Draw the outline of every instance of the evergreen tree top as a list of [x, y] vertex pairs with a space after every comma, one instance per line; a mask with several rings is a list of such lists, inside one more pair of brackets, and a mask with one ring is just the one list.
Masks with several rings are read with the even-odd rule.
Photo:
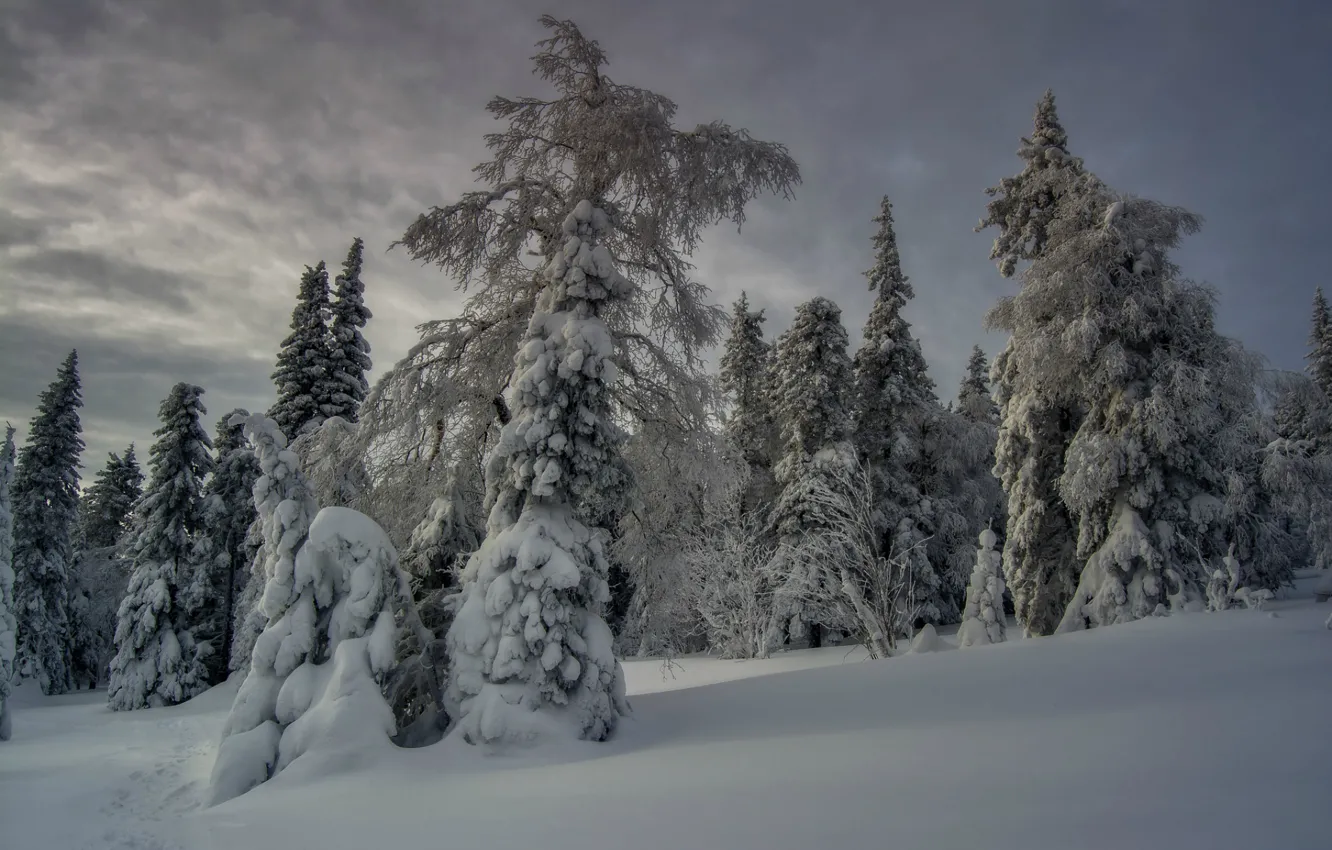
[[138, 468], [131, 444], [123, 456], [109, 452], [107, 463], [84, 494], [81, 504], [81, 523], [82, 545], [95, 549], [115, 546], [125, 531], [135, 505], [141, 495], [142, 475]]
[[790, 446], [797, 446], [810, 455], [824, 446], [845, 441], [850, 434], [851, 422], [848, 398], [852, 374], [851, 362], [847, 352], [848, 335], [841, 321], [841, 310], [835, 303], [825, 297], [817, 297], [797, 307], [793, 324], [779, 339], [776, 349], [776, 415], [781, 424], [783, 440]]
[[155, 433], [158, 438], [151, 451], [149, 480], [137, 509], [134, 548], [136, 561], [143, 560], [182, 562], [189, 555], [192, 535], [199, 530], [202, 522], [201, 488], [204, 478], [215, 466], [209, 451], [212, 443], [201, 424], [199, 417], [207, 411], [202, 402], [203, 388], [183, 382], [177, 384], [160, 406], [159, 415], [162, 425]]
[[1032, 146], [1057, 148], [1067, 154], [1068, 137], [1057, 116], [1053, 89], [1047, 89], [1038, 103], [1034, 119], [1034, 130], [1030, 140], [1023, 141]]
[[985, 190], [992, 199], [987, 206], [986, 215], [976, 227], [977, 232], [993, 225], [999, 229], [989, 258], [997, 261], [1002, 277], [1012, 277], [1020, 261], [1033, 260], [1044, 251], [1049, 240], [1049, 228], [1066, 196], [1103, 189], [1095, 177], [1086, 172], [1080, 159], [1069, 154], [1067, 136], [1057, 117], [1053, 92], [1048, 89], [1037, 105], [1032, 136], [1022, 138], [1018, 155], [1024, 162], [1024, 170], [1016, 176], [1004, 178], [1000, 184]]
[[896, 237], [891, 202], [885, 195], [881, 201], [880, 213], [871, 220], [880, 226], [873, 239], [875, 254], [875, 265], [865, 273], [870, 291], [877, 291], [879, 300], [892, 300], [898, 309], [905, 305], [906, 301], [914, 297], [914, 291], [901, 269], [901, 259]]
[[37, 411], [31, 423], [25, 444], [18, 456], [18, 465], [14, 487], [16, 492], [36, 497], [22, 499], [16, 509], [21, 515], [27, 507], [42, 512], [58, 498], [63, 509], [72, 513], [76, 509], [79, 486], [79, 457], [84, 447], [79, 410], [83, 404], [76, 351], [72, 351], [58, 368], [56, 380], [40, 394]]
[[977, 345], [973, 349], [959, 390], [957, 412], [969, 421], [998, 424], [998, 408], [991, 395], [989, 385], [989, 365], [984, 351]]
[[1309, 343], [1311, 347], [1306, 357], [1307, 371], [1317, 387], [1327, 396], [1332, 397], [1332, 316], [1321, 286], [1315, 294]]
[[248, 444], [244, 435], [244, 424], [250, 415], [249, 411], [243, 408], [236, 408], [220, 418], [216, 426], [216, 435], [213, 444], [217, 458], [219, 462], [228, 455], [237, 450], [249, 450]]

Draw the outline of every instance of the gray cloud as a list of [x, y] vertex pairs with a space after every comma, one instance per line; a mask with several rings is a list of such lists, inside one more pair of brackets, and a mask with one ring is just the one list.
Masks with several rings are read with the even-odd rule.
[[[0, 35], [0, 292], [0, 414], [21, 421], [69, 347], [79, 346], [85, 377], [91, 467], [130, 438], [147, 441], [160, 398], [176, 379], [203, 384], [211, 411], [269, 405], [272, 352], [284, 334], [301, 267], [322, 258], [336, 266], [354, 235], [367, 239], [367, 298], [376, 315], [368, 333], [380, 371], [406, 351], [419, 320], [449, 314], [460, 302], [449, 280], [387, 248], [417, 213], [468, 188], [491, 121], [482, 108], [490, 95], [541, 93], [528, 62], [546, 3], [535, 0], [273, 0], [182, 3], [169, 0], [9, 0]], [[1299, 367], [1311, 289], [1325, 277], [1317, 212], [1332, 186], [1325, 149], [1332, 108], [1325, 94], [1332, 6], [1284, 0], [1257, 6], [1232, 0], [1125, 0], [1088, 5], [1039, 0], [813, 4], [782, 0], [683, 0], [665, 5], [569, 0], [559, 9], [607, 47], [615, 79], [647, 86], [677, 100], [681, 125], [719, 118], [788, 144], [807, 178], [796, 202], [759, 201], [742, 233], [719, 226], [696, 257], [700, 277], [727, 303], [743, 289], [770, 312], [769, 332], [780, 332], [796, 304], [818, 293], [838, 299], [854, 337], [870, 302], [860, 273], [870, 263], [871, 218], [883, 193], [893, 197], [906, 269], [919, 294], [908, 310], [943, 396], [951, 395], [973, 342], [995, 352], [1003, 341], [980, 327], [985, 309], [1011, 288], [986, 260], [991, 236], [970, 231], [985, 207], [983, 189], [1018, 168], [1015, 150], [1041, 90], [1053, 85], [1076, 152], [1117, 188], [1189, 206], [1208, 217], [1209, 227], [1180, 253], [1186, 271], [1217, 286], [1220, 325], [1285, 368]]]

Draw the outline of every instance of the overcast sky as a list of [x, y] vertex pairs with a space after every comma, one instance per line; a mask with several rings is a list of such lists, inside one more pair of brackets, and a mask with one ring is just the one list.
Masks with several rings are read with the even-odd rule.
[[570, 17], [608, 50], [612, 78], [653, 89], [677, 101], [681, 126], [719, 118], [788, 145], [805, 174], [796, 201], [757, 203], [743, 232], [717, 227], [697, 257], [700, 276], [726, 304], [743, 289], [768, 312], [771, 336], [785, 328], [795, 304], [819, 294], [837, 299], [855, 340], [871, 301], [863, 279], [879, 197], [893, 198], [904, 265], [918, 296], [908, 310], [943, 397], [951, 396], [973, 343], [995, 354], [1004, 340], [982, 329], [984, 310], [1012, 288], [986, 259], [992, 235], [971, 232], [985, 205], [983, 189], [1020, 168], [1014, 153], [1042, 90], [1053, 86], [1072, 150], [1113, 187], [1197, 210], [1208, 223], [1179, 256], [1187, 274], [1218, 289], [1220, 326], [1281, 368], [1300, 368], [1313, 289], [1327, 281], [1327, 206], [1332, 196], [1332, 4], [1324, 0], [904, 0], [892, 3], [831, 0], [216, 0], [0, 0], [0, 417], [22, 427], [68, 349], [79, 348], [85, 392], [86, 479], [130, 440], [146, 455], [160, 399], [180, 379], [203, 385], [211, 424], [232, 406], [267, 409], [274, 352], [286, 329], [302, 266], [323, 259], [336, 268], [354, 235], [365, 237], [367, 300], [375, 315], [367, 331], [378, 375], [406, 351], [421, 320], [450, 315], [460, 303], [449, 279], [386, 248], [419, 213], [468, 189], [491, 122], [483, 108], [489, 96], [545, 93], [529, 69], [542, 11]]

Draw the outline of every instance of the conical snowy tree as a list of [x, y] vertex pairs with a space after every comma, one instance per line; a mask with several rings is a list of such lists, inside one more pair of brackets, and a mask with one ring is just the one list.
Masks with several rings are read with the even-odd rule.
[[272, 379], [277, 389], [278, 398], [268, 414], [291, 440], [306, 430], [318, 426], [334, 410], [333, 393], [335, 382], [333, 367], [333, 352], [327, 325], [330, 309], [330, 297], [327, 271], [322, 260], [315, 268], [307, 267], [301, 281], [297, 302], [292, 314], [290, 335], [283, 340]]
[[989, 365], [983, 351], [979, 346], [975, 346], [969, 359], [966, 372], [959, 389], [957, 412], [970, 422], [997, 425], [999, 420], [999, 411], [991, 395], [989, 385]]
[[1316, 291], [1313, 308], [1312, 324], [1309, 341], [1310, 350], [1306, 357], [1307, 371], [1326, 399], [1332, 400], [1332, 315], [1330, 315], [1328, 303], [1320, 286]]
[[210, 440], [201, 423], [203, 389], [187, 383], [177, 383], [159, 409], [160, 425], [151, 451], [149, 480], [136, 510], [131, 547], [133, 566], [128, 588], [119, 609], [115, 637], [116, 653], [111, 662], [108, 698], [112, 710], [129, 710], [182, 703], [208, 686], [200, 650], [192, 635], [187, 599], [198, 535], [203, 526], [202, 483], [214, 466]]
[[330, 327], [332, 352], [331, 369], [336, 388], [332, 395], [328, 417], [338, 416], [352, 423], [358, 422], [358, 409], [370, 389], [366, 376], [372, 367], [369, 344], [361, 333], [373, 313], [364, 305], [364, 285], [360, 278], [363, 262], [363, 240], [356, 238], [350, 249], [341, 273], [335, 278]]
[[768, 389], [771, 354], [771, 347], [763, 338], [764, 311], [750, 311], [747, 295], [743, 293], [734, 306], [731, 327], [720, 361], [721, 390], [729, 395], [732, 406], [724, 427], [728, 440], [748, 466], [750, 479], [742, 500], [742, 509], [747, 511], [771, 500], [773, 495], [773, 456], [776, 440]]
[[785, 452], [774, 470], [780, 494], [770, 520], [783, 545], [779, 558], [781, 588], [778, 592], [779, 615], [794, 636], [806, 629], [811, 646], [820, 646], [825, 628], [842, 629], [850, 624], [841, 621], [827, 601], [838, 596], [838, 579], [822, 570], [819, 560], [799, 557], [798, 547], [803, 537], [827, 525], [827, 518], [821, 513], [819, 494], [827, 490], [835, 470], [852, 462], [852, 364], [847, 352], [848, 340], [838, 305], [821, 296], [799, 306], [792, 325], [777, 341], [774, 359], [774, 417], [781, 430]]
[[968, 587], [962, 623], [958, 633], [959, 647], [965, 647], [1003, 642], [1006, 638], [1006, 628], [1003, 598], [1005, 588], [1002, 573], [1001, 556], [995, 549], [997, 538], [993, 530], [987, 529], [980, 534], [975, 566]]
[[478, 549], [485, 536], [483, 525], [473, 514], [479, 512], [479, 498], [473, 500], [463, 491], [463, 481], [467, 476], [462, 469], [455, 467], [448, 475], [442, 494], [432, 504], [427, 516], [412, 533], [409, 545], [403, 557], [404, 566], [414, 579], [414, 584], [419, 594], [429, 594], [456, 586], [458, 573], [469, 556]]
[[1024, 370], [1019, 384], [1029, 404], [1035, 399], [1080, 411], [1080, 418], [1064, 453], [1058, 493], [1076, 527], [1077, 587], [1057, 628], [1064, 630], [1128, 621], [1168, 609], [1192, 593], [1199, 596], [1207, 575], [1198, 573], [1198, 549], [1206, 556], [1221, 554], [1212, 529], [1224, 515], [1226, 460], [1214, 445], [1216, 426], [1240, 418], [1239, 406], [1222, 378], [1234, 355], [1232, 345], [1214, 330], [1211, 298], [1206, 290], [1181, 279], [1168, 256], [1182, 235], [1198, 230], [1200, 219], [1186, 211], [1101, 190], [1067, 199], [1048, 226], [1049, 243], [1024, 274], [1022, 292], [995, 310], [1014, 335], [1007, 352]]
[[607, 558], [598, 529], [586, 527], [574, 509], [578, 503], [624, 481], [617, 458], [626, 434], [610, 420], [610, 388], [615, 380], [614, 341], [601, 316], [631, 298], [632, 284], [618, 273], [603, 240], [611, 223], [604, 212], [584, 199], [564, 220], [564, 245], [553, 252], [543, 273], [546, 284], [514, 364], [510, 418], [488, 460], [487, 484], [491, 494], [486, 540], [464, 569], [464, 601], [448, 635], [455, 672], [451, 685], [460, 708], [459, 729], [470, 743], [515, 742], [558, 731], [595, 741], [607, 739], [628, 709], [620, 665], [613, 652], [611, 631], [601, 615], [609, 597]]
[[901, 312], [915, 292], [902, 270], [890, 199], [884, 197], [874, 223], [879, 226], [873, 239], [874, 265], [866, 272], [869, 288], [877, 294], [863, 332], [864, 341], [854, 358], [854, 441], [858, 451], [870, 468], [880, 512], [883, 551], [901, 562], [913, 597], [910, 604], [919, 618], [938, 623], [941, 580], [925, 549], [931, 523], [926, 498], [911, 468], [920, 458], [919, 436], [939, 406], [918, 344]]
[[243, 592], [256, 551], [250, 540], [249, 531], [257, 517], [253, 499], [253, 487], [260, 474], [258, 459], [244, 438], [243, 423], [250, 413], [239, 407], [218, 421], [214, 446], [217, 458], [215, 470], [203, 489], [202, 519], [204, 532], [199, 538], [195, 558], [195, 571], [191, 582], [189, 607], [192, 631], [197, 643], [207, 643], [210, 647], [206, 660], [209, 682], [216, 683], [225, 678], [229, 669], [238, 599]]
[[122, 548], [131, 521], [134, 507], [141, 495], [142, 477], [132, 443], [122, 455], [111, 453], [105, 466], [85, 492], [80, 502], [80, 516], [74, 565], [71, 574], [71, 654], [73, 675], [76, 683], [94, 687], [105, 679], [112, 652], [119, 605], [124, 597], [131, 565]]
[[250, 669], [237, 694], [223, 729], [223, 737], [211, 777], [210, 802], [216, 804], [241, 794], [282, 770], [318, 777], [353, 753], [362, 753], [371, 746], [388, 747], [396, 729], [393, 712], [379, 689], [393, 663], [398, 634], [394, 612], [413, 613], [407, 578], [398, 568], [396, 553], [384, 530], [361, 512], [335, 506], [318, 511], [297, 459], [273, 421], [255, 414], [241, 420], [263, 472], [252, 491], [263, 529], [266, 582], [260, 607], [268, 620], [254, 647]]
[[[1076, 552], [1076, 528], [1057, 491], [1065, 452], [1082, 417], [1079, 407], [1064, 398], [1044, 392], [1030, 373], [1051, 355], [1032, 349], [1027, 327], [1047, 328], [1043, 312], [1022, 310], [1013, 298], [1003, 300], [987, 318], [988, 326], [1011, 333], [1009, 343], [994, 362], [991, 373], [1001, 418], [997, 439], [995, 472], [1004, 487], [1008, 507], [1004, 560], [1007, 581], [1021, 624], [1028, 635], [1046, 635], [1056, 628], [1079, 580], [1080, 566]], [[1058, 121], [1052, 92], [1047, 91], [1037, 107], [1032, 138], [1024, 138], [1018, 153], [1025, 163], [1023, 171], [986, 191], [993, 198], [977, 230], [992, 226], [999, 228], [991, 253], [1004, 277], [1014, 276], [1019, 262], [1037, 259], [1051, 247], [1050, 227], [1061, 208], [1087, 192], [1098, 190], [1099, 183], [1068, 150], [1066, 133]]]
[[70, 570], [73, 561], [72, 540], [77, 524], [79, 481], [79, 458], [84, 446], [78, 409], [83, 406], [76, 352], [71, 352], [59, 368], [56, 379], [40, 397], [37, 412], [30, 424], [26, 442], [19, 454], [12, 490], [14, 533], [15, 610], [18, 621], [17, 669], [20, 677], [37, 679], [45, 694], [63, 694], [73, 687], [70, 646], [69, 596]]
[[9, 704], [12, 682], [15, 677], [15, 662], [17, 627], [14, 609], [13, 536], [13, 516], [11, 502], [11, 486], [14, 475], [15, 446], [14, 441], [14, 428], [6, 423], [6, 436], [0, 451], [0, 741], [10, 740], [12, 723]]

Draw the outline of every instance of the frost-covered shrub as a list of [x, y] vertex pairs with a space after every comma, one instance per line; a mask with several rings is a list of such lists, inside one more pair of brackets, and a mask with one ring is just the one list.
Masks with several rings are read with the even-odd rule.
[[742, 659], [767, 657], [774, 624], [774, 607], [777, 578], [771, 567], [775, 546], [763, 532], [763, 518], [756, 512], [748, 512], [728, 521], [716, 521], [696, 528], [685, 545], [684, 558], [695, 595], [694, 603], [701, 618], [710, 649], [721, 657]]
[[1001, 557], [994, 549], [998, 536], [988, 528], [980, 534], [975, 567], [968, 587], [962, 625], [958, 633], [960, 647], [998, 643], [1006, 640], [1006, 626], [1003, 604], [1004, 586]]

